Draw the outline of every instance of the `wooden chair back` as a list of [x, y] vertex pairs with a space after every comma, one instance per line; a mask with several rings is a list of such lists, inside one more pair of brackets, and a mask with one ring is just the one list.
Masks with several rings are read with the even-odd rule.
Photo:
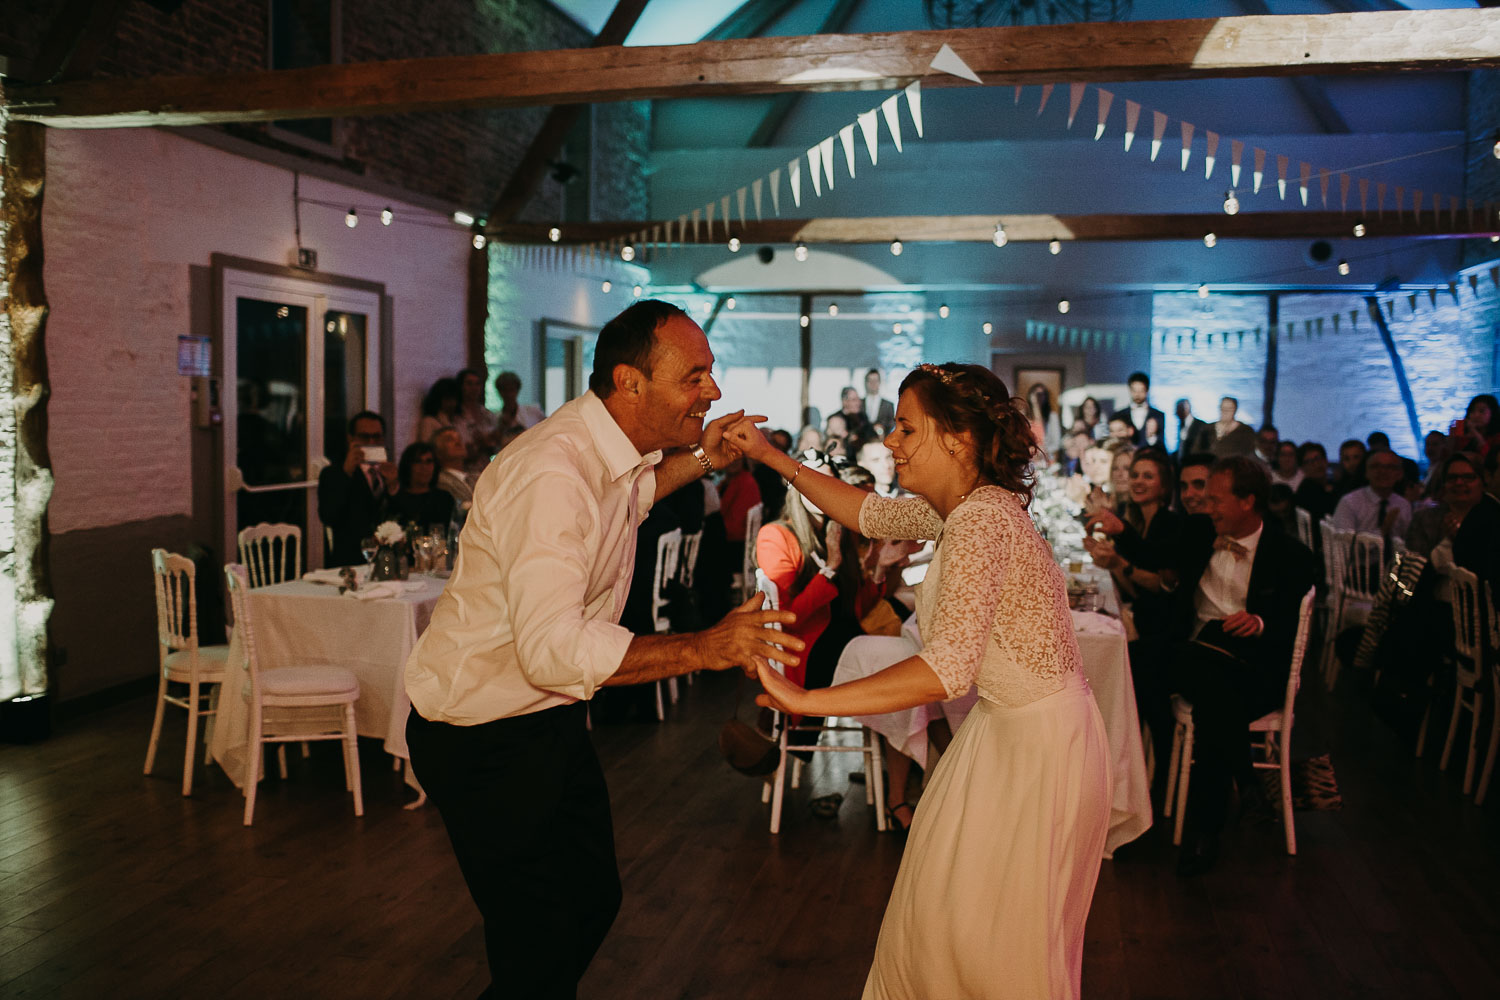
[[250, 587], [260, 587], [297, 579], [301, 577], [301, 528], [295, 525], [284, 523], [260, 523], [241, 530], [238, 535], [238, 548], [241, 564], [246, 568]]
[[189, 558], [156, 547], [151, 551], [157, 613], [159, 651], [163, 669], [169, 652], [198, 649], [195, 582], [195, 566]]

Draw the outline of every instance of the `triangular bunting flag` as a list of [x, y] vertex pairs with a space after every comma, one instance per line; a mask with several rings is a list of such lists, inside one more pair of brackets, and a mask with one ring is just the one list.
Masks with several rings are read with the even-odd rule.
[[1436, 308], [1437, 289], [1428, 289], [1428, 293], [1430, 305], [1434, 308]]
[[1071, 83], [1070, 88], [1070, 98], [1067, 128], [1071, 129], [1086, 89], [1086, 83]]
[[977, 84], [982, 84], [982, 80], [946, 42], [941, 47], [930, 63], [930, 68], [965, 79]]
[[1195, 127], [1192, 123], [1183, 120], [1181, 127], [1182, 148], [1181, 153], [1181, 172], [1185, 172], [1189, 164]]
[[775, 168], [770, 175], [770, 189], [772, 198], [773, 210], [773, 214], [779, 217], [781, 214], [779, 204], [779, 185], [781, 172], [781, 168]]
[[746, 223], [746, 211], [747, 189], [745, 186], [740, 186], [736, 192], [738, 215], [742, 228]]
[[1105, 132], [1107, 119], [1114, 95], [1110, 92], [1098, 87], [1098, 116], [1096, 128], [1095, 141], [1099, 140]]
[[1150, 157], [1151, 162], [1155, 162], [1161, 147], [1168, 119], [1166, 114], [1158, 111], [1153, 111], [1153, 136]]
[[1210, 180], [1214, 168], [1220, 135], [1208, 129], [1205, 134], [1206, 139], [1205, 160], [1205, 180]]
[[751, 185], [752, 201], [757, 222], [762, 220], [762, 206], [763, 182], [761, 178], [756, 178]]
[[792, 159], [787, 165], [789, 184], [792, 191], [795, 206], [800, 208], [801, 200], [801, 172], [800, 159]]
[[1278, 174], [1278, 191], [1280, 200], [1285, 200], [1287, 176], [1288, 156], [1278, 154], [1276, 158]]
[[855, 167], [854, 124], [850, 123], [842, 127], [838, 133], [840, 142], [845, 156], [846, 168], [851, 179], [855, 176]]
[[713, 227], [716, 209], [716, 204], [711, 201], [706, 204], [705, 208], [708, 242], [713, 242], [714, 238], [713, 232], [714, 226]]
[[829, 190], [833, 190], [835, 177], [834, 170], [834, 136], [828, 136], [820, 142], [819, 146], [823, 162], [825, 181]]
[[1330, 171], [1325, 168], [1320, 168], [1319, 173], [1321, 200], [1322, 207], [1326, 209], [1328, 204], [1328, 195], [1330, 175]]
[[857, 121], [873, 166], [878, 164], [878, 127], [877, 112], [873, 109], [857, 115]]
[[920, 81], [914, 81], [905, 88], [904, 92], [907, 98], [908, 107], [918, 137], [922, 138], [924, 133], [923, 124], [921, 96]]
[[692, 239], [694, 243], [699, 242], [699, 225], [701, 217], [701, 210], [695, 209], [691, 212], [692, 232]]
[[1340, 190], [1341, 212], [1347, 211], [1347, 206], [1351, 180], [1349, 176], [1346, 172], [1339, 172]]
[[1301, 202], [1303, 207], [1308, 207], [1309, 194], [1310, 166], [1306, 161], [1299, 161], [1299, 186]]
[[1231, 140], [1232, 163], [1231, 168], [1231, 183], [1233, 188], [1238, 188], [1240, 183], [1242, 156], [1244, 144], [1239, 140]]
[[721, 199], [720, 203], [721, 217], [726, 239], [730, 234], [729, 230], [730, 216], [730, 196], [726, 194]]
[[806, 158], [809, 165], [809, 177], [816, 197], [821, 197], [822, 189], [822, 173], [821, 166], [822, 154], [820, 146], [816, 145], [809, 148], [806, 152]]
[[892, 95], [881, 103], [881, 110], [898, 152], [903, 152], [903, 147], [897, 101], [899, 95]]
[[1135, 135], [1142, 106], [1137, 102], [1127, 99], [1126, 104], [1124, 147], [1126, 152], [1130, 151]]
[[1264, 168], [1266, 156], [1266, 151], [1257, 147], [1253, 151], [1254, 159], [1253, 182], [1253, 193], [1258, 194], [1262, 184], [1264, 175]]
[[1043, 112], [1050, 96], [1054, 88], [1054, 84], [1049, 83], [1043, 85], [1037, 115], [1040, 116]]

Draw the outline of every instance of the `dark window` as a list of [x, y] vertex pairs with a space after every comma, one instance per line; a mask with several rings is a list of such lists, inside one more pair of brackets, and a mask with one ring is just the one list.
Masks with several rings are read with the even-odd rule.
[[[269, 0], [269, 67], [274, 70], [293, 69], [334, 64], [342, 61], [338, 35], [339, 0]], [[312, 119], [280, 120], [273, 122], [273, 129], [330, 147], [337, 146], [338, 128], [333, 118]]]

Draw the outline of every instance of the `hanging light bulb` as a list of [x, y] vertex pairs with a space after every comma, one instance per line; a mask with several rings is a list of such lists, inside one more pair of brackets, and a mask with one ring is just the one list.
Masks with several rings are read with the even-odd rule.
[[1367, 232], [1366, 225], [1361, 221], [1355, 223], [1352, 230], [1354, 237], [1361, 238], [1365, 236]]
[[633, 297], [640, 298], [643, 294], [643, 287], [638, 284], [633, 286], [632, 292]]
[[472, 245], [477, 250], [483, 250], [487, 244], [487, 239], [482, 233], [475, 233], [472, 239]]
[[393, 211], [388, 205], [380, 212], [380, 221], [383, 226], [389, 226], [393, 220]]
[[828, 307], [828, 313], [830, 317], [836, 317], [839, 313], [839, 306], [835, 303], [830, 303]]
[[1238, 213], [1240, 209], [1240, 204], [1233, 189], [1226, 191], [1223, 207], [1224, 212], [1229, 215], [1234, 215]]
[[899, 239], [893, 239], [890, 245], [890, 251], [893, 256], [900, 256], [904, 250], [903, 245]]
[[1004, 247], [1008, 242], [1008, 237], [1001, 222], [997, 222], [992, 238], [993, 244], [997, 247]]
[[938, 314], [940, 318], [945, 319], [949, 317], [950, 313], [950, 307], [945, 304], [941, 304], [938, 309]]
[[810, 323], [810, 318], [806, 313], [799, 316], [799, 326], [805, 329], [809, 327]]
[[601, 284], [601, 291], [607, 294], [612, 291], [612, 282], [606, 278]]
[[728, 241], [728, 251], [737, 253], [741, 248], [741, 240], [737, 237], [731, 237]]
[[1054, 239], [1048, 243], [1048, 250], [1051, 255], [1057, 255], [1061, 253], [1062, 248], [1062, 244], [1060, 240]]
[[1492, 235], [1490, 238], [1490, 242], [1495, 243], [1500, 243], [1500, 235]]
[[1071, 302], [1065, 298], [1058, 301], [1057, 308], [1060, 313], [1065, 314], [1069, 312], [1071, 308]]
[[737, 305], [735, 297], [730, 296], [726, 299], [725, 304], [726, 308], [731, 311], [735, 310]]
[[982, 324], [982, 331], [987, 337], [993, 333], [993, 326], [991, 322], [986, 321], [986, 322]]
[[1345, 276], [1349, 275], [1351, 271], [1351, 267], [1347, 260], [1341, 260], [1337, 266], [1338, 274]]
[[1211, 232], [1204, 235], [1203, 241], [1206, 248], [1212, 248], [1216, 246], [1217, 242], [1217, 237], [1215, 233]]
[[636, 250], [632, 244], [626, 244], [622, 246], [620, 253], [622, 260], [629, 262], [633, 261], [636, 256]]
[[1197, 294], [1200, 299], [1206, 299], [1209, 297], [1210, 291], [1206, 284], [1200, 284], [1197, 289]]
[[560, 229], [556, 227], [549, 228], [548, 237], [549, 241], [556, 243], [560, 241], [561, 235]]
[[453, 220], [456, 224], [466, 227], [471, 226], [475, 223], [475, 218], [467, 212], [459, 211], [455, 211], [452, 215]]
[[898, 322], [893, 324], [892, 331], [894, 335], [899, 335], [903, 332], [903, 327], [901, 323]]
[[796, 261], [801, 262], [806, 261], [808, 257], [808, 249], [805, 243], [799, 241], [794, 248], [794, 257]]
[[712, 303], [708, 301], [704, 301], [700, 306], [702, 314], [706, 316], [712, 312]]
[[351, 205], [345, 217], [345, 223], [348, 228], [355, 228], [358, 224], [358, 218], [356, 208]]

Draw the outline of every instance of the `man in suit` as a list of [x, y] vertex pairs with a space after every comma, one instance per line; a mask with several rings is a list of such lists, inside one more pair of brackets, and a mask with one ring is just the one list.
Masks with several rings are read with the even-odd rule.
[[398, 490], [398, 468], [385, 455], [385, 424], [381, 415], [372, 411], [361, 411], [348, 422], [348, 449], [342, 464], [323, 469], [318, 482], [318, 517], [333, 533], [332, 549], [325, 556], [325, 564], [332, 566], [356, 565], [365, 562], [359, 542], [372, 534], [382, 518], [386, 497]]
[[1226, 818], [1231, 780], [1240, 779], [1242, 795], [1256, 795], [1247, 728], [1250, 722], [1283, 704], [1302, 598], [1317, 578], [1311, 551], [1264, 518], [1270, 482], [1264, 466], [1250, 457], [1236, 456], [1217, 461], [1210, 472], [1204, 503], [1214, 533], [1203, 530], [1185, 541], [1178, 593], [1180, 622], [1190, 639], [1176, 648], [1169, 670], [1169, 685], [1193, 705], [1195, 739], [1187, 823], [1189, 833], [1179, 860], [1178, 873], [1189, 877], [1207, 871], [1217, 860], [1218, 836]]
[[871, 368], [865, 376], [866, 395], [863, 400], [864, 415], [869, 423], [879, 428], [879, 433], [883, 436], [894, 430], [895, 408], [891, 400], [881, 397], [880, 392], [882, 375], [879, 369]]
[[1132, 443], [1139, 447], [1144, 443], [1144, 431], [1147, 419], [1154, 416], [1159, 433], [1167, 426], [1163, 413], [1149, 404], [1149, 377], [1143, 372], [1138, 371], [1131, 374], [1127, 380], [1131, 404], [1112, 413], [1110, 419], [1121, 416], [1127, 419], [1133, 429]]
[[1175, 412], [1178, 422], [1178, 443], [1177, 456], [1180, 463], [1183, 456], [1196, 453], [1210, 452], [1215, 438], [1212, 425], [1198, 418], [1193, 414], [1190, 401], [1186, 398], [1181, 398], [1176, 401]]

